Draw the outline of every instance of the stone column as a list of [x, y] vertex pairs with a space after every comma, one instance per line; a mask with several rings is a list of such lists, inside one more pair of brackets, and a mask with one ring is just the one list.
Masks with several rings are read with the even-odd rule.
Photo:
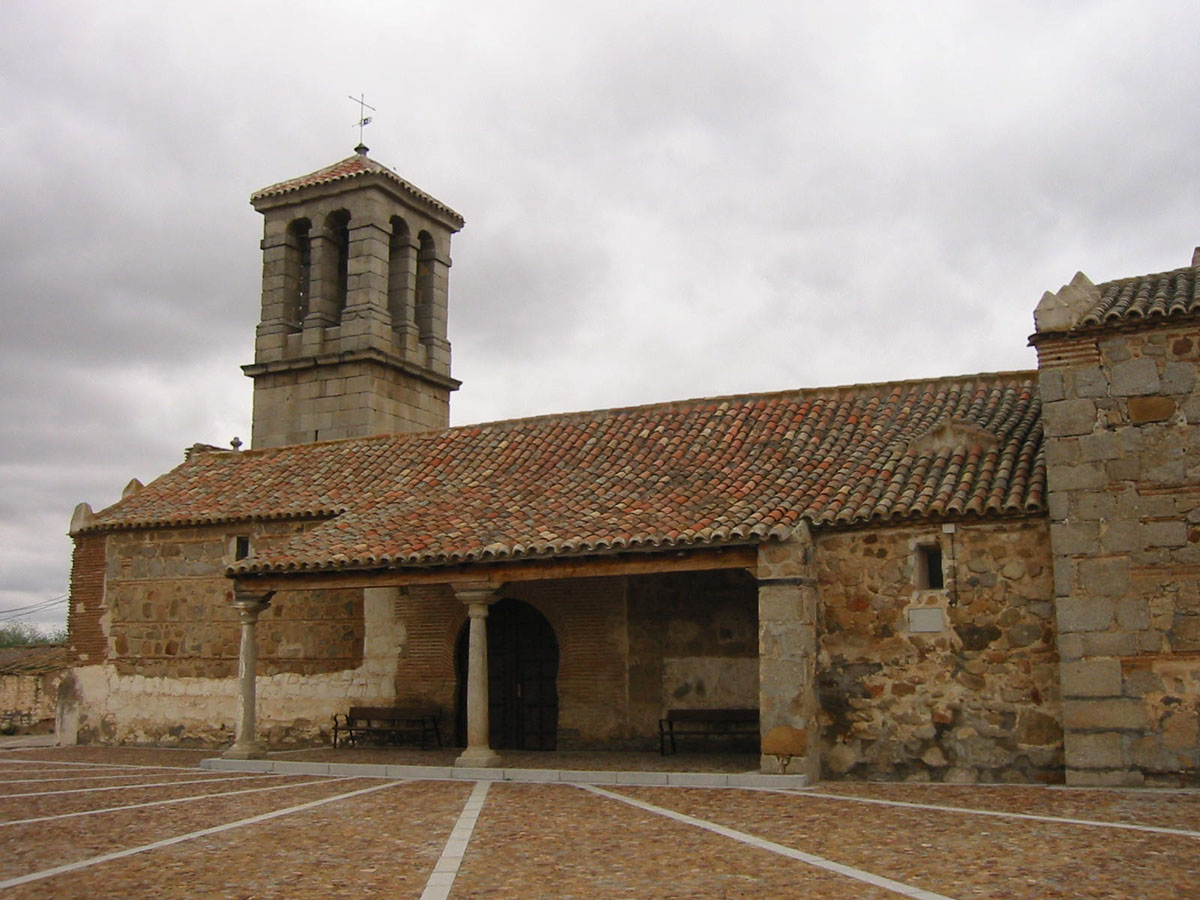
[[233, 605], [238, 611], [241, 624], [241, 636], [238, 678], [239, 684], [237, 729], [234, 744], [222, 753], [222, 757], [234, 759], [252, 759], [266, 757], [265, 748], [256, 741], [256, 664], [257, 660], [256, 625], [261, 612], [268, 607], [274, 592], [254, 593], [236, 587]]
[[498, 599], [496, 587], [490, 583], [452, 584], [457, 599], [467, 604], [469, 619], [469, 648], [467, 682], [467, 747], [456, 761], [456, 766], [499, 766], [500, 758], [489, 746], [490, 729], [489, 712], [487, 639], [486, 620], [489, 606]]
[[788, 540], [761, 545], [757, 567], [759, 619], [760, 717], [762, 740], [761, 771], [771, 773], [803, 774], [815, 782], [820, 776], [820, 734], [817, 721], [816, 662], [818, 590], [811, 565], [813, 546], [806, 526], [800, 525]]

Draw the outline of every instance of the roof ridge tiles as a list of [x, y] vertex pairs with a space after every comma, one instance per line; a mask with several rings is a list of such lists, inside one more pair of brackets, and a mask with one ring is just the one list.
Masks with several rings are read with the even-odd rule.
[[[806, 398], [831, 398], [832, 392], [859, 393], [874, 389], [944, 383], [958, 383], [974, 380], [1024, 380], [1036, 382], [1037, 369], [1027, 370], [1010, 370], [895, 380], [793, 388], [771, 391], [742, 393], [661, 401], [644, 404], [586, 409], [456, 425], [444, 430], [450, 432], [471, 429], [524, 424], [544, 420], [559, 422], [566, 420], [595, 421], [617, 414], [656, 411], [682, 410], [706, 403], [747, 403], [758, 400], [784, 399], [789, 397]], [[728, 416], [732, 411], [726, 406], [721, 413]], [[420, 432], [411, 436], [432, 434], [442, 432]]]

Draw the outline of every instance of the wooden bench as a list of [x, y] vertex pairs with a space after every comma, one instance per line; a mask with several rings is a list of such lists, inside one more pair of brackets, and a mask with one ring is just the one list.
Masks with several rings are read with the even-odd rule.
[[668, 742], [672, 753], [676, 752], [676, 737], [681, 736], [706, 738], [736, 736], [759, 736], [759, 712], [755, 709], [669, 709], [665, 718], [659, 719], [660, 737], [660, 755], [666, 755]]
[[438, 707], [384, 707], [352, 706], [346, 714], [335, 714], [333, 718], [333, 746], [357, 745], [362, 742], [398, 744], [406, 737], [418, 735], [423, 749], [431, 737], [438, 747], [442, 746], [439, 723], [441, 712]]

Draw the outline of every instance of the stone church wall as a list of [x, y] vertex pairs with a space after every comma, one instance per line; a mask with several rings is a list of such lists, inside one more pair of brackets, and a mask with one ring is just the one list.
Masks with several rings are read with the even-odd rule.
[[[1047, 523], [1041, 519], [984, 524], [887, 528], [817, 533], [814, 538], [819, 597], [817, 687], [821, 709], [823, 776], [970, 782], [978, 780], [1061, 781], [1062, 742], [1054, 611]], [[940, 548], [945, 581], [942, 589], [923, 589], [918, 556], [921, 546]]]
[[1149, 327], [1042, 339], [1038, 344], [1047, 446], [1048, 480], [1065, 712], [1067, 780], [1074, 784], [1126, 784], [1200, 779], [1200, 329], [1195, 324], [1168, 327], [1153, 319]]
[[[117, 742], [218, 742], [230, 739], [236, 711], [236, 673], [240, 634], [236, 615], [229, 605], [233, 585], [223, 576], [238, 535], [249, 536], [252, 547], [266, 546], [312, 524], [277, 522], [120, 532], [102, 536], [82, 536], [77, 543], [71, 607], [71, 662], [76, 666], [59, 687], [59, 728], [70, 740]], [[331, 714], [344, 710], [350, 699], [384, 699], [394, 696], [395, 655], [379, 641], [392, 645], [395, 613], [392, 593], [366, 601], [363, 590], [279, 592], [258, 626], [259, 715], [265, 736], [274, 741], [302, 740], [328, 731]], [[369, 625], [373, 634], [363, 642]]]

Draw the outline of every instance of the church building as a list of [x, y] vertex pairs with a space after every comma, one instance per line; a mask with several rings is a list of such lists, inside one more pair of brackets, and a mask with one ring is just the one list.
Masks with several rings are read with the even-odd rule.
[[710, 398], [450, 427], [451, 350], [446, 331], [451, 240], [464, 219], [359, 149], [349, 159], [251, 196], [264, 221], [261, 317], [255, 341], [252, 449], [192, 446], [183, 464], [146, 485], [131, 481], [118, 503], [96, 512], [83, 503], [74, 512], [68, 673], [59, 686], [58, 731], [65, 742], [211, 743], [235, 758], [327, 739], [332, 717], [354, 705], [419, 704], [441, 708], [443, 731], [462, 746], [461, 764], [496, 765], [508, 749], [656, 749], [659, 719], [670, 709], [757, 709], [763, 737], [762, 769], [838, 778], [1134, 784], [1196, 780], [1200, 760], [1200, 253], [1179, 270], [1094, 284], [1081, 274], [1036, 305], [1037, 370]]

